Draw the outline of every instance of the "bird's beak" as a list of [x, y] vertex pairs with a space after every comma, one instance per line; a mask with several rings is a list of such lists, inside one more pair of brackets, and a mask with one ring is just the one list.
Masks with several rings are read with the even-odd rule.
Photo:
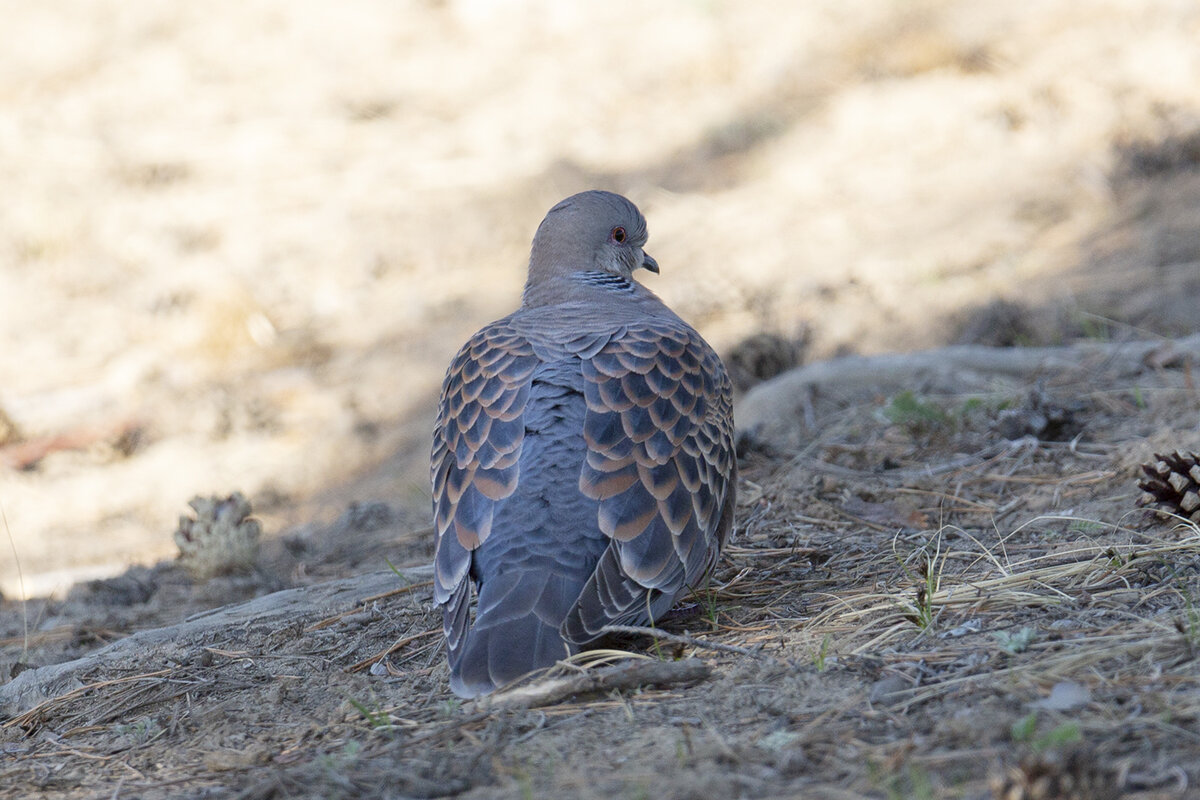
[[652, 273], [658, 274], [660, 271], [657, 261], [647, 253], [643, 253], [643, 262], [641, 266]]

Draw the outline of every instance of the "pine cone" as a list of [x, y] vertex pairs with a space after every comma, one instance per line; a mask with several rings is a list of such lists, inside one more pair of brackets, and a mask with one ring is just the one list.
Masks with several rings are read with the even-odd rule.
[[1145, 492], [1138, 501], [1138, 505], [1153, 507], [1156, 511], [1177, 515], [1195, 522], [1200, 522], [1200, 455], [1192, 452], [1183, 453], [1176, 451], [1171, 455], [1155, 454], [1155, 462], [1142, 464], [1142, 469], [1146, 477], [1138, 481], [1138, 487]]
[[250, 518], [251, 505], [239, 491], [227, 497], [195, 497], [188, 503], [196, 513], [197, 519], [181, 516], [174, 538], [180, 552], [177, 560], [197, 580], [205, 580], [217, 576], [249, 571], [254, 564], [258, 551], [261, 526], [257, 520]]

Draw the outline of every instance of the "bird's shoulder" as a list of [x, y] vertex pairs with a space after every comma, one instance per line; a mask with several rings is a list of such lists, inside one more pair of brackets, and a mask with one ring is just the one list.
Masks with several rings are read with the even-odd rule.
[[716, 352], [691, 325], [682, 319], [647, 289], [615, 302], [607, 298], [571, 299], [552, 304], [521, 308], [482, 327], [466, 341], [450, 364], [443, 390], [489, 378], [511, 384], [528, 381], [542, 365], [567, 361], [586, 362], [613, 377], [630, 370], [642, 372], [656, 362], [675, 375], [679, 370], [704, 375], [718, 392], [728, 383], [725, 368]]

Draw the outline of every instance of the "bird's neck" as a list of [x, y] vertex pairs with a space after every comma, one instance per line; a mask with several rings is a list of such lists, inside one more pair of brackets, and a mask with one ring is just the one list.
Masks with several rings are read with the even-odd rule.
[[600, 270], [584, 270], [551, 276], [537, 276], [531, 275], [525, 286], [522, 298], [522, 308], [529, 308], [575, 302], [607, 303], [619, 298], [635, 298], [651, 294], [637, 282], [623, 276]]

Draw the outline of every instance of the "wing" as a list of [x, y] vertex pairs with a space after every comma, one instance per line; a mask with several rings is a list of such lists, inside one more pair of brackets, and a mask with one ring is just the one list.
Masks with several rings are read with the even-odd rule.
[[684, 590], [699, 583], [714, 565], [731, 527], [736, 477], [730, 381], [718, 356], [694, 330], [677, 320], [660, 320], [632, 326], [582, 363], [587, 407], [583, 434], [588, 450], [578, 484], [583, 494], [599, 502], [598, 526], [612, 541], [563, 627], [564, 635], [579, 644], [598, 637], [604, 624], [647, 621], [667, 610]]
[[523, 414], [530, 390], [531, 376], [538, 361], [528, 340], [512, 330], [506, 318], [483, 328], [466, 343], [453, 360], [444, 379], [433, 439], [431, 466], [436, 543], [434, 600], [443, 607], [447, 640], [451, 653], [457, 651], [467, 627], [470, 587], [471, 552], [489, 537], [496, 503], [513, 494], [519, 479], [519, 460], [524, 434]]

